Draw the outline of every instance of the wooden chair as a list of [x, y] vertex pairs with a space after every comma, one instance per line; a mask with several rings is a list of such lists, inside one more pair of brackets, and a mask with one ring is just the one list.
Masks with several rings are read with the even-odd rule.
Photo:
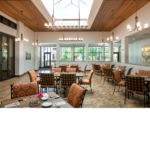
[[125, 99], [124, 104], [126, 104], [126, 94], [128, 91], [128, 99], [129, 97], [129, 93], [134, 93], [139, 94], [144, 96], [144, 108], [145, 106], [145, 96], [146, 92], [145, 83], [145, 78], [143, 77], [138, 77], [126, 76], [125, 81], [126, 81], [125, 84], [125, 88], [126, 86], [125, 91]]
[[86, 93], [86, 89], [85, 89], [82, 87], [74, 83], [73, 83], [70, 89], [67, 100], [68, 103], [75, 108], [80, 108], [81, 107], [82, 108], [84, 98]]
[[119, 86], [118, 92], [120, 88], [120, 86], [126, 87], [125, 86], [125, 81], [122, 81], [121, 78], [121, 73], [118, 71], [113, 71], [115, 80], [114, 90], [113, 95], [115, 91], [115, 87], [118, 86]]
[[[114, 74], [113, 74], [113, 69], [110, 68], [104, 68], [104, 82], [105, 82], [105, 79], [108, 79], [108, 83], [109, 83], [109, 79], [112, 79], [112, 85], [114, 80]], [[103, 84], [104, 84], [104, 83]]]
[[57, 83], [54, 78], [54, 74], [52, 73], [40, 73], [41, 83], [41, 88], [47, 88], [45, 89], [50, 88], [54, 88], [54, 93], [55, 91], [56, 88], [56, 93], [58, 93], [57, 90]]
[[76, 75], [74, 74], [62, 73], [61, 76], [61, 88], [64, 88], [64, 96], [65, 94], [65, 89], [70, 88], [74, 82], [75, 84], [76, 82]]
[[91, 70], [89, 74], [89, 78], [87, 79], [80, 79], [79, 82], [80, 86], [81, 84], [86, 85], [90, 85], [91, 90], [92, 94], [93, 94], [91, 86], [91, 81], [93, 74], [93, 70]]
[[78, 72], [79, 72], [78, 66], [71, 66], [71, 68], [75, 68], [77, 73]]
[[59, 66], [60, 69], [61, 67], [61, 72], [66, 72], [66, 70], [67, 66]]
[[11, 99], [16, 98], [27, 96], [34, 95], [38, 94], [38, 83], [36, 82], [31, 82], [29, 83], [16, 84], [12, 84], [11, 87]]
[[86, 69], [87, 65], [85, 65], [84, 70], [80, 70], [80, 72], [84, 72], [86, 77]]
[[38, 79], [35, 71], [33, 70], [32, 70], [28, 71], [28, 73], [30, 78], [30, 82], [38, 82], [39, 84], [40, 80], [41, 79]]
[[66, 72], [67, 71], [75, 73], [76, 72], [76, 68], [66, 68]]

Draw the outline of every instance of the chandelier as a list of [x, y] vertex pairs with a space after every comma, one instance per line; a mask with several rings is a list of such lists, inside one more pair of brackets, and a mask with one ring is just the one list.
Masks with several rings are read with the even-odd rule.
[[[140, 22], [138, 22], [137, 9], [137, 0], [136, 1], [136, 7], [135, 20], [135, 28], [133, 30], [130, 25], [127, 25], [127, 28], [129, 32], [136, 31], [134, 30], [141, 31], [142, 29], [142, 28], [140, 24]], [[148, 29], [149, 28], [147, 23], [146, 25], [145, 23], [144, 28], [144, 29]]]
[[[58, 30], [71, 29], [75, 29], [73, 30], [80, 29], [87, 29], [88, 25], [87, 27], [87, 23], [85, 24], [82, 23], [80, 26], [80, 1], [84, 3], [85, 5], [86, 3], [81, 0], [79, 0], [78, 6], [76, 6], [76, 5], [72, 3], [72, 0], [71, 1], [71, 3], [65, 7], [68, 7], [69, 5], [73, 5], [77, 7], [78, 7], [79, 11], [79, 24], [75, 23], [77, 24], [68, 24], [70, 23], [66, 24], [63, 22], [63, 24], [60, 24], [59, 22], [59, 24], [55, 22], [54, 11], [54, 0], [53, 1], [53, 9], [52, 22], [46, 23], [45, 24], [45, 28], [53, 30]], [[55, 5], [60, 2], [63, 0], [60, 0], [60, 1], [55, 4]], [[62, 19], [64, 21], [67, 19]]]
[[[37, 45], [41, 46], [41, 43], [38, 42], [38, 31], [37, 33], [37, 38], [36, 43], [32, 43], [32, 45], [38, 46]], [[38, 23], [37, 25], [37, 32], [38, 30]]]
[[63, 38], [59, 38], [59, 41], [64, 42], [82, 42], [83, 40], [83, 38], [79, 38], [79, 35], [77, 35], [77, 38], [65, 38], [64, 34], [63, 33]]
[[[28, 42], [28, 39], [24, 38], [23, 39], [22, 28], [22, 23], [21, 26], [21, 38], [16, 38], [15, 41], [18, 42]], [[23, 11], [21, 11], [21, 23], [22, 21]]]
[[[112, 35], [106, 39], [108, 40], [106, 41], [112, 41], [110, 42], [117, 41], [119, 40], [119, 37], [117, 35], [115, 38], [114, 34], [114, 30], [113, 32], [114, 28], [114, 20], [113, 18], [112, 29]], [[113, 9], [112, 12], [112, 16], [113, 16], [115, 11]]]

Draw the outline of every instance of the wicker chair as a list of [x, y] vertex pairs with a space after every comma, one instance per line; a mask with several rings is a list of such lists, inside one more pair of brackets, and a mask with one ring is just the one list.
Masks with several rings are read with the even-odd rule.
[[75, 68], [77, 73], [78, 72], [79, 72], [78, 66], [71, 66], [71, 68]]
[[84, 70], [80, 70], [80, 72], [84, 72], [86, 77], [86, 69], [87, 65], [85, 65]]
[[60, 69], [61, 67], [61, 72], [66, 72], [66, 70], [67, 66], [59, 66]]
[[80, 108], [81, 107], [82, 109], [83, 102], [86, 92], [86, 90], [82, 87], [74, 83], [73, 83], [70, 89], [67, 100], [68, 103], [75, 108]]
[[41, 88], [47, 88], [45, 89], [50, 88], [54, 88], [54, 93], [55, 91], [56, 88], [56, 93], [58, 93], [57, 90], [57, 83], [54, 78], [54, 74], [52, 73], [40, 73], [41, 83]]
[[115, 66], [116, 65], [111, 65], [111, 69], [113, 69]]
[[110, 64], [105, 64], [105, 66], [110, 67]]
[[101, 76], [101, 80], [103, 75], [104, 77], [104, 68], [107, 68], [105, 66], [101, 66], [101, 72], [102, 70]]
[[16, 84], [12, 84], [11, 87], [11, 99], [16, 98], [27, 96], [34, 95], [38, 94], [38, 83], [36, 82], [31, 82], [29, 83]]
[[90, 85], [91, 90], [92, 94], [93, 94], [91, 86], [91, 81], [93, 73], [93, 70], [91, 70], [89, 74], [89, 78], [87, 79], [80, 79], [79, 82], [80, 86], [81, 84], [86, 85]]
[[94, 65], [94, 72], [98, 74], [97, 75], [100, 73], [101, 75], [102, 71], [100, 65]]
[[129, 93], [134, 93], [139, 94], [144, 96], [144, 108], [145, 106], [145, 93], [146, 95], [145, 81], [144, 77], [138, 77], [126, 76], [125, 81], [126, 81], [125, 84], [126, 88], [125, 89], [125, 99], [124, 103], [126, 104], [126, 94], [128, 91], [128, 99], [129, 97]]
[[125, 81], [121, 81], [121, 73], [118, 71], [113, 71], [115, 80], [114, 90], [113, 95], [115, 91], [115, 87], [118, 86], [119, 86], [118, 92], [120, 88], [120, 86], [126, 87], [125, 86]]
[[62, 73], [61, 76], [61, 88], [64, 88], [64, 96], [65, 94], [65, 89], [70, 88], [74, 82], [75, 84], [76, 82], [76, 75], [74, 74]]
[[145, 76], [150, 77], [150, 71], [146, 70], [139, 70], [139, 75], [141, 76]]
[[75, 73], [76, 72], [76, 68], [66, 68], [66, 72], [67, 71]]
[[[104, 82], [105, 82], [105, 79], [108, 79], [108, 83], [109, 83], [109, 79], [112, 79], [112, 85], [114, 80], [114, 74], [113, 74], [113, 69], [110, 68], [104, 68]], [[104, 83], [103, 84], [104, 84]]]

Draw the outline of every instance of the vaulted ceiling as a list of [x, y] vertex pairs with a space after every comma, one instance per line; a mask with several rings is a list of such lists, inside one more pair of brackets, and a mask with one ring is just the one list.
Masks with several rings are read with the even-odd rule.
[[[116, 27], [124, 21], [133, 14], [134, 14], [136, 10], [135, 7], [135, 0], [103, 0], [103, 2], [99, 10], [91, 27], [91, 29], [83, 30], [86, 31], [111, 31], [113, 26], [113, 21], [114, 23], [114, 27]], [[24, 11], [23, 15], [23, 19], [22, 22], [29, 28], [34, 31], [51, 31], [53, 30], [46, 29], [44, 26], [45, 22], [47, 22], [47, 21], [40, 11], [37, 8], [33, 3], [31, 0], [0, 0], [0, 10], [9, 16], [18, 21], [21, 21], [21, 15], [20, 11]], [[138, 0], [137, 7], [138, 10], [148, 3], [150, 0]], [[35, 24], [39, 24], [39, 28], [37, 30], [37, 25]], [[68, 30], [71, 31], [71, 30], [72, 29]]]

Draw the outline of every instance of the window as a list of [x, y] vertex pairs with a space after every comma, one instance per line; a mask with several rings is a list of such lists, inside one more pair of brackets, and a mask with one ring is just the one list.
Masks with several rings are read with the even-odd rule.
[[85, 53], [85, 44], [60, 44], [60, 61], [84, 61], [86, 60]]
[[120, 47], [113, 47], [113, 61], [115, 62], [119, 62], [120, 60], [120, 56], [119, 58], [120, 54]]
[[91, 61], [110, 61], [110, 52], [109, 47], [105, 46], [104, 48], [104, 46], [100, 46], [96, 43], [97, 44], [89, 44], [88, 53], [88, 60]]

